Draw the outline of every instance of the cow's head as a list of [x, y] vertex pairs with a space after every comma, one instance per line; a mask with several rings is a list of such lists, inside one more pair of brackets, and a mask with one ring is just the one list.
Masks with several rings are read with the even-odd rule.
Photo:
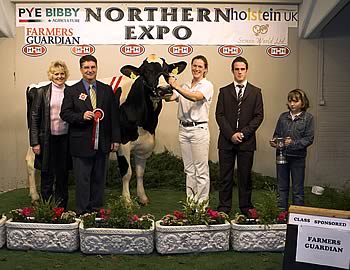
[[183, 72], [187, 65], [187, 63], [183, 61], [177, 62], [178, 63], [167, 64], [163, 58], [161, 58], [154, 54], [152, 54], [145, 59], [140, 67], [135, 67], [131, 65], [126, 65], [121, 68], [121, 73], [126, 76], [135, 79], [137, 78], [142, 80], [144, 86], [149, 92], [150, 97], [154, 99], [158, 99], [163, 98], [167, 96], [172, 95], [172, 89], [168, 82], [169, 77], [174, 75], [174, 76]]

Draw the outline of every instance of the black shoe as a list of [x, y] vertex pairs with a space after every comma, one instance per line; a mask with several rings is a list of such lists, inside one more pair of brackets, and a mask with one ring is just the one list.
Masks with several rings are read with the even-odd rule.
[[215, 210], [219, 212], [223, 212], [226, 213], [228, 216], [230, 214], [231, 210], [231, 209], [223, 207], [219, 207]]

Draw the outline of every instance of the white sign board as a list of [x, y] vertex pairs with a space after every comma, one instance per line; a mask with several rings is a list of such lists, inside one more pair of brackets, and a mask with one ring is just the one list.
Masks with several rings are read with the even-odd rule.
[[291, 213], [289, 216], [289, 224], [298, 225], [298, 230], [296, 254], [296, 261], [301, 262], [336, 267], [344, 269], [350, 269], [350, 220], [337, 218], [333, 218], [309, 215]]
[[222, 4], [218, 3], [186, 4], [174, 4], [170, 7], [161, 3], [156, 4], [126, 3], [85, 3], [71, 4], [67, 3], [23, 4], [16, 4], [16, 26], [25, 28], [25, 44], [64, 45], [93, 44], [176, 44], [199, 45], [288, 45], [288, 27], [298, 27], [298, 5], [292, 5]]

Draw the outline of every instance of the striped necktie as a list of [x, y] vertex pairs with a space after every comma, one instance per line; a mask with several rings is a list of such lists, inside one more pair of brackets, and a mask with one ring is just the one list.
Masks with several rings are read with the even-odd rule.
[[94, 88], [93, 89], [93, 85], [90, 85], [89, 90], [90, 94], [90, 98], [93, 109], [96, 109], [96, 92]]
[[239, 90], [237, 98], [238, 103], [237, 106], [237, 117], [236, 128], [238, 131], [239, 123], [240, 115], [241, 111], [241, 107], [243, 95], [243, 91], [242, 90], [244, 86], [240, 84], [236, 85], [237, 88], [239, 88]]

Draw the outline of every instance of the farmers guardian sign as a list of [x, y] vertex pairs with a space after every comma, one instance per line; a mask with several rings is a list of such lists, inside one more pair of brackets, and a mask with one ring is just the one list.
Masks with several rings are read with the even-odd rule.
[[331, 266], [343, 269], [349, 269], [350, 265], [350, 219], [344, 219], [310, 215], [291, 213], [289, 216], [289, 224], [298, 225], [298, 230], [296, 254], [296, 261], [300, 262], [316, 264], [327, 266]]
[[113, 3], [111, 4], [91, 4], [87, 5], [81, 4], [16, 4], [16, 26], [25, 28], [25, 44], [61, 44], [68, 45], [91, 44], [180, 44], [203, 45], [288, 45], [288, 27], [298, 27], [298, 12], [297, 5], [253, 5], [219, 4], [173, 5], [173, 7], [166, 7], [161, 4], [119, 4]]

